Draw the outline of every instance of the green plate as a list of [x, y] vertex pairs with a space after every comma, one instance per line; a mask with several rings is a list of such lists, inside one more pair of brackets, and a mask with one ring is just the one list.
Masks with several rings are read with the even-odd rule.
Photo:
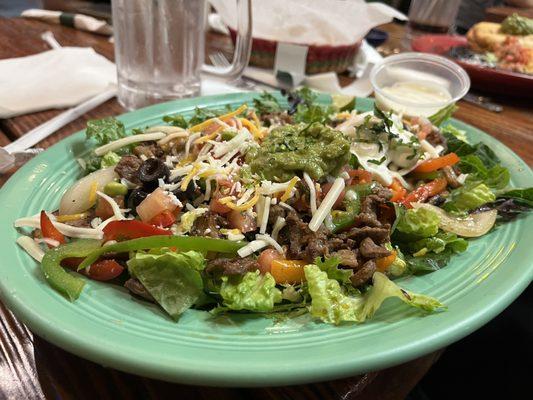
[[[12, 227], [15, 218], [36, 214], [42, 209], [55, 210], [63, 192], [80, 174], [75, 159], [85, 153], [83, 132], [77, 132], [38, 156], [18, 171], [0, 191], [0, 210], [1, 238], [0, 294], [4, 303], [35, 333], [66, 350], [103, 365], [145, 376], [189, 384], [235, 386], [283, 385], [338, 378], [387, 367], [410, 360], [445, 346], [467, 335], [493, 318], [509, 305], [530, 283], [533, 273], [533, 231], [526, 225], [533, 222], [533, 215], [498, 228], [483, 238], [471, 241], [467, 252], [454, 258], [446, 268], [424, 276], [401, 279], [399, 283], [408, 289], [437, 297], [449, 306], [447, 311], [425, 316], [395, 300], [388, 301], [373, 319], [363, 324], [337, 327], [315, 322], [304, 316], [292, 320], [280, 321], [252, 316], [212, 317], [206, 312], [190, 310], [175, 324], [156, 306], [133, 299], [124, 288], [89, 280], [80, 298], [74, 303], [68, 302], [46, 284], [37, 264], [15, 244], [18, 233]], [[164, 103], [120, 116], [128, 129], [160, 123], [163, 115], [171, 113], [191, 113], [195, 106], [222, 107], [228, 104], [234, 107], [253, 98], [253, 94], [232, 94]], [[533, 172], [512, 151], [488, 135], [468, 125], [455, 121], [455, 125], [467, 131], [469, 140], [486, 142], [511, 170], [513, 187], [533, 186]], [[358, 109], [371, 109], [373, 102], [368, 99], [359, 99]]]

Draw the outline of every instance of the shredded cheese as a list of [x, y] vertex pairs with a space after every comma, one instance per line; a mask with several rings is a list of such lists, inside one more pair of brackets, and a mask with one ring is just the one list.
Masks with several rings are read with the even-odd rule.
[[172, 133], [161, 139], [156, 143], [159, 145], [163, 145], [171, 141], [176, 139], [188, 137], [189, 133], [186, 131], [180, 128], [180, 131]]
[[310, 206], [312, 215], [316, 214], [317, 208], [316, 193], [316, 189], [314, 184], [311, 178], [306, 171], [303, 174], [305, 182], [309, 188], [310, 192]]
[[238, 205], [232, 202], [232, 197], [230, 196], [219, 199], [219, 202], [234, 210], [240, 211], [244, 211], [254, 206], [258, 201], [260, 197], [260, 194], [258, 190], [255, 191], [254, 197], [245, 203], [241, 205]]
[[266, 227], [267, 227], [270, 210], [271, 201], [270, 197], [266, 197], [263, 202], [263, 206], [261, 218], [260, 229], [260, 233], [262, 234], [266, 233]]
[[261, 124], [259, 119], [254, 109], [250, 114], [252, 119], [256, 125], [258, 127], [256, 128], [261, 128]]
[[256, 237], [256, 239], [265, 241], [266, 242], [273, 247], [280, 253], [282, 254], [284, 253], [283, 249], [273, 238], [266, 234], [257, 234]]
[[264, 240], [254, 240], [245, 246], [241, 248], [237, 251], [238, 255], [242, 258], [246, 257], [263, 248], [268, 246], [269, 243]]
[[278, 204], [282, 207], [290, 211], [296, 212], [296, 211], [293, 207], [286, 203], [282, 201], [281, 200]]
[[207, 135], [200, 137], [199, 138], [195, 140], [194, 144], [201, 144], [207, 142], [207, 141], [215, 139], [219, 133], [222, 128], [220, 125], [218, 128], [217, 128], [211, 133]]
[[184, 129], [180, 127], [169, 125], [159, 125], [157, 126], [153, 126], [146, 129], [144, 133], [162, 132], [168, 135], [171, 134], [184, 131]]
[[197, 163], [195, 164], [194, 164], [191, 170], [188, 174], [182, 181], [180, 187], [181, 191], [186, 191], [187, 188], [190, 182], [199, 170], [201, 166]]
[[125, 217], [122, 213], [120, 208], [116, 201], [111, 197], [103, 193], [104, 192], [97, 191], [96, 194], [105, 200], [109, 203], [113, 211], [113, 213], [117, 220], [123, 220], [126, 218]]
[[105, 154], [110, 151], [114, 151], [115, 150], [134, 143], [148, 141], [156, 141], [167, 136], [164, 132], [155, 132], [153, 133], [148, 133], [129, 136], [119, 139], [97, 148], [94, 151], [97, 156], [101, 156]]
[[27, 236], [18, 237], [16, 241], [32, 258], [41, 263], [45, 253], [39, 245], [31, 238]]
[[50, 246], [55, 247], [59, 246], [60, 244], [60, 242], [56, 240], [49, 238], [34, 238], [34, 240], [37, 244], [44, 243]]
[[[227, 120], [235, 116], [240, 114], [246, 110], [248, 105], [244, 104], [237, 109], [233, 111], [218, 117], [218, 119], [219, 119], [225, 122]], [[190, 128], [191, 133], [192, 132], [198, 132], [203, 130], [208, 127], [214, 122], [215, 118], [211, 118]]]
[[314, 215], [309, 223], [309, 230], [316, 232], [326, 217], [330, 212], [334, 204], [339, 197], [345, 187], [345, 183], [344, 179], [340, 178], [336, 178], [330, 190], [325, 197]]
[[286, 225], [286, 221], [284, 217], [278, 216], [274, 224], [271, 235], [274, 240], [277, 240], [278, 238], [279, 233]]
[[[52, 224], [63, 234], [69, 237], [81, 238], [94, 239], [101, 239], [103, 235], [102, 232], [96, 229], [89, 228], [85, 228], [77, 227], [58, 222], [51, 219]], [[40, 228], [40, 216], [34, 216], [32, 217], [28, 217], [17, 219], [14, 224], [15, 227], [23, 227]]]
[[255, 139], [262, 139], [262, 134], [261, 132], [252, 122], [245, 118], [239, 118], [239, 120], [242, 124], [245, 127], [251, 132]]
[[193, 142], [202, 135], [200, 131], [189, 136], [185, 146], [185, 158], [187, 158], [189, 157], [190, 147]]
[[300, 178], [296, 176], [289, 181], [287, 188], [284, 193], [281, 197], [280, 199], [283, 203], [284, 202], [289, 199], [292, 195], [292, 192], [296, 184], [296, 183], [300, 181]]

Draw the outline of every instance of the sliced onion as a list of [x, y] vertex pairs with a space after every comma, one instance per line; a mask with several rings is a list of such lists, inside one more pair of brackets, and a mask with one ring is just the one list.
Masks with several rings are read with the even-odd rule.
[[498, 212], [494, 210], [468, 215], [467, 217], [461, 218], [451, 216], [442, 209], [433, 205], [425, 203], [410, 203], [415, 208], [424, 208], [436, 212], [440, 218], [439, 226], [442, 230], [456, 234], [463, 237], [478, 237], [487, 233], [494, 226]]
[[96, 183], [96, 189], [102, 192], [105, 185], [118, 177], [112, 166], [108, 168], [99, 170], [92, 173], [79, 180], [68, 189], [63, 196], [60, 202], [59, 213], [60, 215], [81, 213], [87, 210], [94, 205], [94, 200], [91, 201], [90, 196], [93, 185], [93, 183]]

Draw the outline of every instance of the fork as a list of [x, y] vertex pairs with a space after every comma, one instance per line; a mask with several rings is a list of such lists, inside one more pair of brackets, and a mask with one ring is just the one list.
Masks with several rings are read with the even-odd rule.
[[[215, 67], [219, 67], [226, 68], [232, 66], [224, 54], [220, 52], [215, 52], [208, 55], [211, 62]], [[254, 83], [240, 77], [228, 83], [242, 89], [249, 90], [255, 90], [258, 86]]]

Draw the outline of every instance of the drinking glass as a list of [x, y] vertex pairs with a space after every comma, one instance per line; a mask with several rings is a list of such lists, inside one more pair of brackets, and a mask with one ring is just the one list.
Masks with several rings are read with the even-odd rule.
[[201, 82], [200, 72], [202, 71], [232, 80], [236, 79], [241, 75], [249, 60], [252, 34], [251, 0], [237, 0], [237, 21], [238, 33], [233, 60], [230, 66], [222, 68], [204, 65], [205, 37], [207, 0], [112, 0], [113, 23], [118, 83], [118, 100], [126, 109], [136, 109], [151, 104], [178, 98], [194, 96], [200, 94]]

